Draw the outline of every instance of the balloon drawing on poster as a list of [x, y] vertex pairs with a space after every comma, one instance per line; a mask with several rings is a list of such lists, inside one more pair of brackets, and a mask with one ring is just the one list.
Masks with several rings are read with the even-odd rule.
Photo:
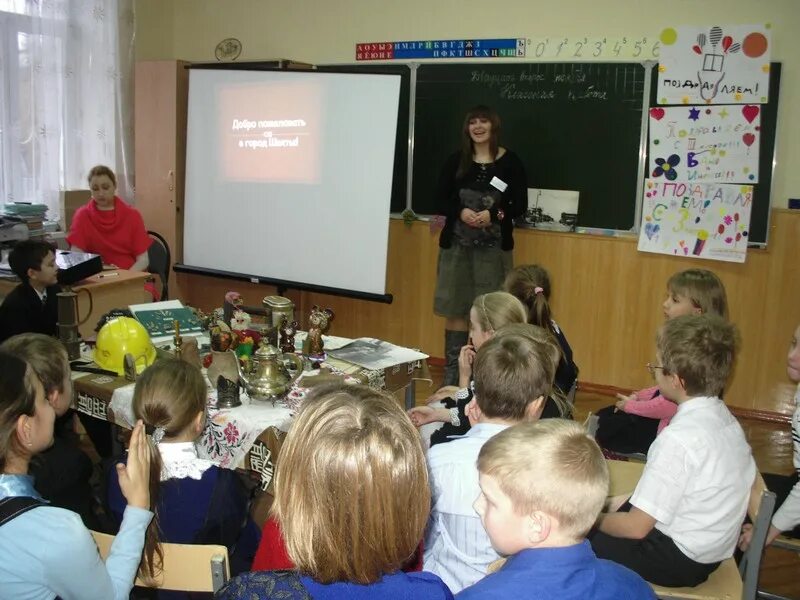
[[750, 104], [767, 103], [768, 97], [771, 39], [771, 25], [684, 26], [664, 29], [659, 36], [662, 44], [659, 60], [658, 104]]
[[753, 187], [749, 185], [705, 183], [646, 179], [642, 218], [638, 247], [639, 251], [733, 262], [745, 262], [748, 241]]
[[759, 149], [761, 129], [760, 119], [761, 109], [759, 105], [697, 105], [693, 106], [655, 107], [649, 110], [649, 173], [652, 178], [657, 179], [723, 183], [757, 183], [759, 174]]

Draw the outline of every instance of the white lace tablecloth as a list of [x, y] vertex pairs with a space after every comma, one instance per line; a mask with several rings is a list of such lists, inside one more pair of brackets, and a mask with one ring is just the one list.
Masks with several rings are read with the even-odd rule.
[[[269, 427], [275, 427], [287, 432], [294, 411], [281, 401], [276, 403], [251, 400], [245, 392], [241, 394], [242, 406], [230, 409], [216, 409], [216, 390], [209, 390], [208, 416], [204, 430], [197, 442], [199, 457], [212, 460], [221, 467], [230, 468], [242, 467], [247, 454], [258, 436]], [[135, 422], [132, 405], [134, 384], [115, 389], [109, 406], [113, 411], [117, 423], [132, 428]]]

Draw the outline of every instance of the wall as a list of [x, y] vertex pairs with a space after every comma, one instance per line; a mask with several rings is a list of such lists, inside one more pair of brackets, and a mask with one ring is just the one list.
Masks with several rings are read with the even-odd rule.
[[[724, 0], [659, 2], [655, 0], [578, 0], [556, 3], [533, 0], [509, 0], [488, 9], [486, 1], [458, 0], [389, 2], [296, 0], [290, 3], [269, 0], [136, 0], [137, 60], [180, 58], [195, 61], [212, 61], [215, 44], [226, 37], [237, 37], [244, 45], [241, 61], [282, 57], [315, 63], [352, 63], [355, 42], [410, 39], [602, 35], [615, 36], [657, 35], [663, 27], [687, 23], [710, 24], [772, 22], [773, 32], [773, 60], [784, 61], [772, 206], [785, 208], [788, 197], [800, 197], [800, 169], [789, 168], [800, 163], [800, 89], [798, 63], [800, 56], [800, 11], [795, 0]], [[527, 231], [517, 233], [516, 263], [538, 261], [553, 273], [555, 313], [574, 347], [583, 381], [633, 388], [650, 383], [643, 363], [653, 359], [653, 335], [658, 325], [664, 284], [670, 273], [698, 264], [718, 271], [727, 286], [733, 319], [740, 325], [744, 344], [728, 399], [731, 404], [748, 409], [790, 411], [791, 391], [785, 376], [785, 353], [791, 330], [800, 319], [800, 279], [795, 261], [800, 254], [800, 212], [775, 210], [768, 249], [751, 252], [745, 265], [699, 262], [637, 253], [635, 241]], [[311, 294], [294, 295], [302, 315], [315, 302], [337, 310], [333, 333], [353, 336], [370, 335], [421, 348], [435, 356], [442, 356], [442, 320], [430, 314], [437, 242], [422, 222], [409, 227], [392, 220], [387, 282], [396, 300], [391, 306]], [[207, 307], [218, 305], [225, 291], [236, 288], [253, 304], [274, 290], [267, 287], [179, 274], [177, 278], [188, 302]]]
[[[652, 384], [644, 365], [655, 360], [654, 336], [663, 318], [661, 306], [668, 277], [678, 270], [695, 267], [712, 268], [726, 284], [731, 319], [739, 326], [743, 344], [726, 398], [731, 405], [750, 410], [791, 413], [793, 389], [786, 378], [785, 361], [789, 340], [800, 318], [800, 267], [794, 257], [800, 256], [800, 211], [773, 210], [771, 240], [769, 249], [751, 251], [744, 266], [638, 253], [635, 240], [527, 230], [516, 231], [515, 264], [538, 262], [548, 267], [553, 281], [552, 311], [573, 347], [582, 382], [638, 389]], [[438, 243], [424, 222], [408, 226], [397, 220], [391, 220], [387, 288], [395, 297], [391, 305], [307, 293], [289, 292], [303, 321], [313, 303], [333, 308], [336, 314], [331, 333], [347, 337], [372, 336], [418, 348], [434, 356], [442, 356], [443, 320], [431, 313]], [[226, 290], [240, 291], [248, 305], [259, 305], [262, 297], [276, 292], [271, 287], [178, 273], [177, 277], [187, 302], [207, 309], [220, 306]], [[331, 268], [348, 268], [332, 261]]]
[[214, 61], [214, 46], [224, 38], [236, 37], [244, 44], [240, 60], [287, 58], [313, 63], [353, 63], [356, 42], [459, 38], [570, 36], [656, 36], [664, 27], [684, 24], [771, 23], [773, 34], [772, 60], [786, 62], [782, 76], [777, 155], [772, 205], [786, 208], [788, 197], [800, 197], [800, 170], [788, 166], [800, 164], [800, 119], [791, 113], [800, 105], [800, 35], [800, 9], [796, 0], [706, 0], [702, 2], [695, 0], [567, 0], [559, 3], [539, 0], [508, 0], [493, 6], [482, 0], [407, 0], [400, 2], [365, 0], [294, 0], [290, 2], [267, 0], [136, 0], [136, 60], [150, 60], [176, 58], [194, 61]]

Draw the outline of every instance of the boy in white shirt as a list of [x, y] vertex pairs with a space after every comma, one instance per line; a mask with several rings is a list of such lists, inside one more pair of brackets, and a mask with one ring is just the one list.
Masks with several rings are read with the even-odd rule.
[[590, 538], [597, 557], [613, 560], [630, 568], [652, 583], [669, 587], [694, 586], [705, 581], [723, 560], [732, 556], [746, 511], [750, 491], [756, 472], [752, 454], [741, 427], [719, 398], [732, 368], [738, 335], [735, 326], [715, 315], [682, 316], [665, 322], [657, 336], [656, 364], [648, 366], [664, 396], [679, 405], [676, 415], [650, 448], [644, 472], [630, 500], [616, 512], [601, 515], [596, 532]]
[[473, 366], [475, 396], [466, 409], [473, 426], [467, 434], [448, 443], [434, 446], [427, 455], [432, 493], [432, 510], [425, 541], [423, 568], [438, 575], [454, 593], [480, 580], [486, 573], [489, 565], [499, 558], [472, 505], [480, 492], [476, 462], [481, 448], [492, 436], [521, 421], [537, 420], [541, 413], [545, 399], [552, 389], [555, 372], [560, 356], [560, 351], [552, 335], [543, 329], [529, 324], [514, 324], [500, 328], [490, 340], [482, 345], [475, 358]]

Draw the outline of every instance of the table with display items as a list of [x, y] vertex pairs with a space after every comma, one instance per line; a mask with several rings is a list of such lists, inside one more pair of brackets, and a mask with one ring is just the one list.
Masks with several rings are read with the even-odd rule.
[[[391, 392], [400, 401], [400, 395], [413, 398], [416, 379], [431, 382], [426, 361], [421, 360], [388, 368], [381, 371], [370, 370], [339, 360], [329, 359], [323, 366], [323, 377], [316, 371], [305, 372], [283, 400], [273, 401], [252, 400], [243, 392], [241, 396], [242, 405], [235, 408], [216, 408], [216, 391], [209, 385], [208, 419], [197, 444], [200, 456], [211, 460], [223, 468], [243, 468], [258, 473], [262, 490], [271, 492], [275, 461], [292, 418], [299, 408], [312, 385], [333, 380], [364, 384], [374, 388]], [[134, 384], [121, 377], [73, 372], [74, 404], [78, 411], [129, 429], [135, 424], [132, 406]]]
[[[152, 295], [144, 289], [144, 283], [153, 276], [146, 272], [132, 271], [117, 269], [103, 272], [88, 278], [72, 286], [72, 291], [79, 292], [84, 289], [92, 295], [92, 308], [87, 315], [88, 301], [85, 293], [79, 293], [78, 300], [78, 318], [83, 322], [79, 327], [79, 331], [82, 337], [86, 339], [95, 335], [95, 327], [101, 317], [113, 309], [125, 308], [132, 304], [144, 303], [152, 300]], [[6, 297], [19, 283], [18, 278], [0, 278], [0, 296]]]

